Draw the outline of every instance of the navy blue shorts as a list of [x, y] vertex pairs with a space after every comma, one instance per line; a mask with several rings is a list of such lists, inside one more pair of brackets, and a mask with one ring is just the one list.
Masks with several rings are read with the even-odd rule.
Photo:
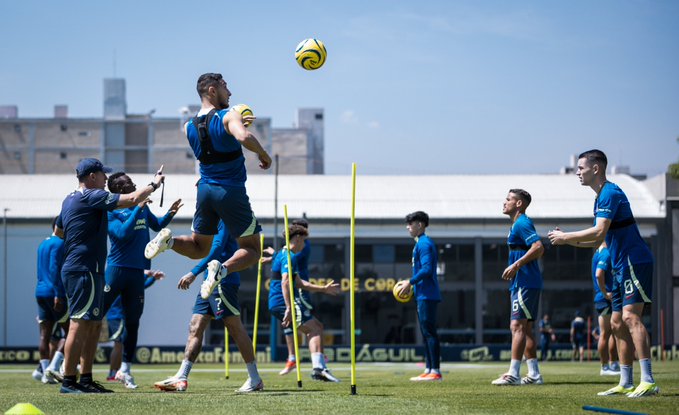
[[511, 291], [511, 320], [520, 320], [525, 319], [529, 321], [534, 321], [537, 314], [540, 299], [541, 289], [520, 287]]
[[240, 316], [240, 311], [238, 297], [239, 285], [228, 283], [222, 281], [215, 289], [209, 298], [205, 300], [198, 294], [193, 310], [193, 314], [204, 315], [209, 315], [217, 319], [222, 319], [231, 316]]
[[54, 297], [35, 297], [38, 305], [38, 318], [39, 322], [48, 321], [54, 322], [63, 323], [68, 319], [68, 310], [67, 301], [64, 301], [62, 310], [58, 312], [54, 310]]
[[81, 271], [75, 272], [62, 271], [62, 279], [68, 300], [70, 319], [81, 319], [95, 321], [101, 321], [104, 316], [103, 309], [103, 290], [105, 283], [104, 275]]
[[125, 320], [121, 319], [107, 319], [108, 330], [109, 336], [109, 341], [120, 342], [124, 341], [127, 333], [125, 327]]
[[[298, 327], [313, 319], [311, 312], [303, 303], [295, 302], [295, 315]], [[272, 315], [277, 319], [282, 322], [284, 317], [286, 307], [284, 305], [275, 307], [269, 310]], [[289, 334], [292, 335], [292, 333]]]
[[232, 237], [237, 238], [253, 235], [261, 232], [261, 227], [252, 211], [245, 187], [222, 186], [204, 183], [200, 183], [198, 187], [196, 209], [194, 216], [192, 228], [193, 232], [205, 235], [213, 235], [217, 234], [220, 219], [224, 222]]
[[140, 319], [144, 309], [145, 293], [144, 283], [146, 278], [142, 269], [114, 266], [107, 266], [105, 276], [106, 284], [104, 288], [104, 312], [107, 313], [115, 300], [120, 296], [124, 316], [130, 324]]
[[624, 306], [639, 303], [651, 303], [652, 293], [653, 263], [644, 263], [640, 264], [630, 264], [614, 275], [612, 294], [612, 307], [614, 312], [621, 312]]
[[612, 312], [612, 302], [610, 301], [607, 300], [603, 301], [595, 302], [595, 308], [597, 312], [598, 316], [610, 316]]

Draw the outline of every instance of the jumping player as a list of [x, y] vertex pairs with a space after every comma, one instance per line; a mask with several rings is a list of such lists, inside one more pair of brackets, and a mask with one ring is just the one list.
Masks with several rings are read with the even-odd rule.
[[260, 226], [251, 209], [245, 186], [246, 172], [242, 147], [257, 153], [261, 169], [269, 169], [272, 160], [254, 135], [246, 129], [243, 122], [253, 122], [254, 116], [243, 116], [237, 111], [227, 111], [231, 94], [221, 74], [207, 73], [200, 76], [197, 83], [197, 90], [201, 100], [201, 108], [196, 117], [185, 124], [185, 132], [195, 156], [200, 162], [200, 176], [192, 235], [172, 237], [170, 229], [164, 229], [146, 246], [145, 255], [150, 260], [168, 248], [192, 259], [204, 258], [209, 253], [213, 237], [217, 233], [219, 220], [224, 222], [230, 234], [237, 239], [239, 249], [213, 274], [209, 272], [201, 288], [202, 299], [208, 299], [218, 281], [229, 273], [242, 270], [257, 262], [260, 256]]
[[[543, 379], [539, 371], [537, 356], [537, 346], [533, 332], [533, 325], [538, 309], [542, 287], [542, 275], [537, 261], [543, 254], [544, 248], [539, 236], [536, 231], [532, 221], [525, 213], [532, 200], [531, 196], [527, 191], [520, 189], [511, 189], [506, 198], [503, 205], [503, 213], [509, 216], [513, 224], [508, 237], [509, 257], [509, 265], [503, 273], [502, 279], [510, 281], [511, 321], [510, 327], [512, 335], [511, 361], [509, 371], [491, 383], [495, 385], [522, 385], [543, 384]], [[521, 359], [525, 356], [528, 369], [528, 375], [520, 379], [520, 371]]]
[[[551, 242], [556, 245], [567, 244], [578, 247], [597, 247], [605, 240], [610, 252], [614, 275], [612, 291], [612, 308], [611, 327], [616, 338], [621, 365], [620, 383], [611, 389], [599, 393], [599, 395], [611, 395], [624, 394], [632, 398], [659, 394], [659, 389], [654, 380], [651, 366], [649, 337], [641, 318], [645, 304], [652, 303], [653, 258], [650, 250], [641, 236], [626, 195], [619, 186], [608, 181], [606, 177], [607, 157], [602, 151], [594, 149], [584, 152], [579, 155], [576, 173], [582, 185], [590, 187], [597, 195], [594, 204], [595, 223], [592, 227], [575, 232], [564, 232], [557, 228], [549, 232], [548, 236]], [[633, 383], [633, 363], [635, 350], [638, 356], [641, 369], [641, 381], [635, 390]]]

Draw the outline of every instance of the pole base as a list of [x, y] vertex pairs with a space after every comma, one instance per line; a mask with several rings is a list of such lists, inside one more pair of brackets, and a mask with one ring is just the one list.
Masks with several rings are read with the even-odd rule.
[[298, 380], [297, 384], [298, 388], [300, 388], [301, 390], [302, 386], [302, 381], [300, 380]]
[[355, 395], [357, 394], [356, 389], [356, 385], [351, 385], [351, 395]]

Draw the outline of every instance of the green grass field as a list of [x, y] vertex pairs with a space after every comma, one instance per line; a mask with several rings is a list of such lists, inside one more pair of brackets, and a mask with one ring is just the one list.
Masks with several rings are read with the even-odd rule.
[[[295, 372], [284, 377], [278, 376], [279, 365], [264, 365], [260, 367], [265, 384], [265, 392], [240, 396], [233, 392], [246, 378], [245, 366], [231, 364], [230, 379], [224, 379], [223, 368], [216, 365], [196, 365], [191, 374], [188, 391], [184, 393], [166, 393], [155, 391], [151, 384], [174, 374], [178, 366], [156, 365], [137, 365], [132, 369], [140, 389], [130, 391], [115, 383], [109, 384], [116, 394], [59, 395], [57, 385], [43, 385], [30, 377], [34, 365], [0, 365], [0, 414], [20, 402], [30, 402], [47, 414], [202, 414], [305, 414], [309, 413], [350, 414], [594, 414], [582, 409], [583, 404], [651, 414], [679, 414], [679, 361], [663, 363], [654, 361], [654, 371], [662, 392], [659, 396], [637, 399], [622, 397], [597, 397], [596, 393], [615, 385], [618, 377], [600, 377], [597, 363], [546, 362], [540, 366], [546, 384], [541, 386], [496, 387], [489, 382], [507, 369], [506, 363], [460, 364], [443, 364], [444, 381], [439, 383], [414, 383], [407, 380], [421, 371], [415, 364], [359, 364], [357, 375], [357, 395], [350, 396], [350, 374], [348, 365], [331, 364], [334, 373], [343, 381], [339, 384], [318, 383], [309, 379], [309, 364], [305, 363], [303, 372], [303, 389], [297, 389]], [[95, 369], [95, 378], [102, 380], [105, 376], [106, 367], [98, 365]], [[635, 380], [639, 380], [639, 367], [635, 364]]]

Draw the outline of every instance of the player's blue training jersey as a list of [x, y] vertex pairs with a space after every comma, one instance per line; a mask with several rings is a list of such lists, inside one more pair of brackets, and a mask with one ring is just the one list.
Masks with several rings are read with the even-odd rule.
[[[222, 221], [220, 221], [218, 227], [218, 232], [213, 239], [210, 253], [194, 267], [191, 271], [196, 276], [205, 271], [209, 262], [213, 260], [217, 260], [221, 263], [223, 263], [233, 255], [238, 248], [238, 242], [229, 234], [228, 230]], [[228, 273], [225, 283], [236, 285], [240, 285], [240, 275], [238, 272]]]
[[[517, 219], [512, 226], [509, 233], [507, 243], [509, 247], [509, 256], [508, 265], [512, 264], [525, 255], [533, 243], [540, 241], [540, 238], [536, 231], [532, 221], [528, 216], [522, 213]], [[542, 275], [537, 260], [533, 260], [520, 268], [514, 279], [510, 281], [510, 291], [520, 288], [529, 288], [542, 289], [543, 285]]]
[[119, 195], [110, 193], [100, 189], [89, 189], [79, 188], [66, 197], [62, 204], [61, 212], [57, 220], [57, 226], [64, 230], [65, 237], [64, 250], [64, 259], [62, 271], [73, 272], [89, 272], [103, 274], [107, 255], [107, 241], [108, 217], [106, 212], [115, 209], [118, 203]]
[[[272, 262], [272, 277], [270, 282], [269, 297], [269, 309], [276, 307], [285, 306], [285, 302], [283, 297], [281, 281], [282, 275], [288, 273], [287, 250], [285, 247], [278, 252], [277, 252]], [[298, 273], [298, 268], [295, 255], [291, 255], [291, 260], [293, 271], [293, 273]], [[295, 301], [297, 301], [298, 293], [297, 291], [295, 294]], [[294, 279], [290, 277], [290, 281], [294, 281]]]
[[304, 242], [304, 248], [298, 253], [290, 253], [296, 258], [297, 268], [301, 279], [305, 281], [309, 281], [309, 268], [308, 270], [309, 263], [309, 259], [311, 250], [310, 243], [307, 238]]
[[[220, 185], [244, 187], [246, 179], [245, 159], [243, 155], [232, 161], [206, 165], [200, 162], [200, 168], [201, 182]], [[233, 136], [226, 131], [223, 123], [223, 119], [226, 115], [228, 111], [227, 109], [216, 111], [208, 127], [210, 139], [213, 147], [215, 151], [225, 153], [242, 150], [240, 142]], [[189, 143], [197, 159], [203, 155], [197, 128], [191, 119], [186, 126], [186, 132]], [[207, 114], [202, 114], [198, 117], [205, 116]]]
[[35, 293], [35, 297], [57, 297], [66, 298], [64, 287], [61, 278], [61, 269], [63, 261], [64, 249], [64, 241], [53, 234], [51, 237], [45, 239], [39, 246], [37, 254], [37, 283]]
[[413, 287], [415, 300], [426, 300], [441, 301], [441, 296], [436, 273], [438, 255], [436, 247], [433, 241], [425, 233], [416, 238], [416, 243], [413, 249], [412, 260], [413, 275], [409, 281]]
[[571, 326], [571, 328], [574, 332], [574, 336], [580, 336], [584, 335], [585, 329], [585, 324], [586, 326], [585, 320], [581, 317], [577, 317], [572, 321]]
[[[114, 301], [111, 305], [105, 317], [109, 320], [117, 320], [124, 319], [124, 316], [122, 302], [122, 296], [119, 295]], [[155, 278], [151, 276], [147, 276], [145, 280], [144, 288], [146, 289], [155, 283]]]
[[597, 270], [600, 269], [605, 272], [605, 287], [607, 292], [612, 292], [613, 278], [611, 271], [612, 271], [610, 254], [608, 249], [603, 247], [596, 250], [592, 259], [592, 274], [594, 289], [594, 302], [601, 302], [606, 301], [604, 294], [600, 291], [596, 275]]
[[147, 207], [142, 208], [136, 206], [132, 208], [116, 210], [108, 213], [108, 230], [111, 246], [107, 264], [111, 266], [125, 267], [136, 269], [149, 269], [152, 262], [143, 255], [146, 244], [150, 241], [149, 228], [157, 232], [168, 225], [174, 216], [169, 212], [159, 220]]
[[624, 192], [614, 183], [606, 182], [600, 192], [594, 204], [594, 216], [609, 219], [611, 223], [605, 239], [610, 253], [613, 269], [617, 272], [631, 264], [653, 263], [653, 258], [650, 250], [641, 236], [633, 215], [630, 204]]

